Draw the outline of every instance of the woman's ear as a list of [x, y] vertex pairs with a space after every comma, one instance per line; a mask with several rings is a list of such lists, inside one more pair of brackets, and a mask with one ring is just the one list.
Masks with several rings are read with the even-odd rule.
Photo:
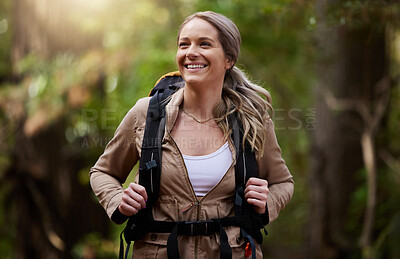
[[229, 69], [233, 67], [234, 63], [231, 58], [227, 57], [229, 58], [226, 58], [226, 62], [225, 67], [227, 69]]

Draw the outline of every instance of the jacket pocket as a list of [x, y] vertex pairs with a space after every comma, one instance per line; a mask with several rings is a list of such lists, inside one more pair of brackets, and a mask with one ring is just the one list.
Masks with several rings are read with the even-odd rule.
[[178, 203], [177, 199], [171, 196], [160, 196], [158, 200], [154, 205], [153, 209], [153, 213], [154, 219], [161, 221], [174, 221], [179, 220], [179, 210]]
[[135, 241], [133, 251], [132, 258], [138, 259], [145, 258], [167, 258], [167, 242], [169, 233], [147, 233], [142, 239]]

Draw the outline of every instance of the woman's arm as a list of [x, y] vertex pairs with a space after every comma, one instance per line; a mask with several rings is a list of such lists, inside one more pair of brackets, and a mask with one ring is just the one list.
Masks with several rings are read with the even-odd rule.
[[138, 101], [136, 105], [128, 112], [117, 129], [112, 140], [107, 145], [104, 152], [90, 171], [90, 184], [95, 194], [99, 199], [100, 203], [106, 211], [109, 217], [117, 223], [122, 223], [125, 218], [116, 217], [115, 213], [122, 200], [124, 189], [122, 186], [132, 169], [139, 159], [140, 155], [138, 151], [137, 144], [139, 139], [138, 134], [138, 129], [142, 129], [145, 125], [140, 125], [138, 118], [147, 112], [147, 102], [142, 102], [143, 99]]
[[294, 191], [294, 182], [290, 173], [281, 155], [282, 153], [277, 141], [274, 129], [274, 125], [271, 119], [267, 119], [265, 128], [266, 132], [266, 141], [264, 147], [264, 156], [259, 158], [258, 159], [258, 165], [259, 177], [267, 181], [268, 188], [266, 201], [267, 209], [269, 216], [269, 222], [271, 222], [277, 218], [279, 213], [291, 199]]

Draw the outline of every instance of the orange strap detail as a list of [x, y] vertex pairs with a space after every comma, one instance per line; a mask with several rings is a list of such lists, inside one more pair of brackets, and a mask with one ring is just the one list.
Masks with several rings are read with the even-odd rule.
[[251, 256], [252, 252], [252, 251], [249, 241], [246, 245], [245, 250], [245, 257], [247, 257]]
[[[163, 78], [173, 76], [181, 76], [180, 72], [178, 71], [172, 71], [174, 72], [170, 72], [164, 75], [158, 79], [154, 86], [156, 86]], [[149, 96], [151, 92], [152, 91], [150, 91]]]

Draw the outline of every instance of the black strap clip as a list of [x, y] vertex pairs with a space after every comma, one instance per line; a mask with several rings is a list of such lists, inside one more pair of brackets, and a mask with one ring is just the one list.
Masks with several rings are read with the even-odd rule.
[[144, 164], [144, 168], [146, 171], [150, 171], [152, 169], [157, 167], [157, 163], [156, 160], [152, 160]]
[[242, 186], [239, 186], [236, 191], [235, 194], [235, 206], [240, 207], [243, 205], [243, 201], [242, 197], [244, 197], [244, 193], [243, 188]]

